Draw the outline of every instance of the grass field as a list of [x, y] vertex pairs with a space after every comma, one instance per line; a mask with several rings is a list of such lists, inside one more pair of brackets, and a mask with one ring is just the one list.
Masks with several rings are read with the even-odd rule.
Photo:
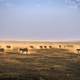
[[49, 50], [45, 49], [46, 50], [36, 50], [36, 53], [34, 54], [21, 55], [19, 54], [0, 54], [0, 80], [80, 80], [80, 56], [73, 53], [68, 52], [67, 50], [61, 49], [53, 49]]

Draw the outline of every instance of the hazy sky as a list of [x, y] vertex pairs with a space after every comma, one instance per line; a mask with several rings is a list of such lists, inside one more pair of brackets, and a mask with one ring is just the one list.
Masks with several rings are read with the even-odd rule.
[[42, 40], [55, 40], [72, 39], [80, 39], [80, 9], [76, 8], [76, 6], [71, 5], [66, 2], [66, 0], [0, 0], [0, 39], [25, 39], [30, 40], [28, 39], [32, 40], [30, 39], [39, 40], [39, 39]]

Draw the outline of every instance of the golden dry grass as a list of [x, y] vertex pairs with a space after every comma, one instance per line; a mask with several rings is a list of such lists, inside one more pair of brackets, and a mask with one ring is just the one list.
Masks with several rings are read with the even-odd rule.
[[49, 50], [47, 49], [43, 50], [39, 50], [35, 51], [38, 53], [34, 54], [25, 55], [13, 54], [1, 54], [0, 57], [0, 79], [3, 80], [79, 80], [80, 78], [79, 73], [80, 75], [80, 63], [78, 63], [80, 59], [79, 55], [69, 53], [67, 50], [61, 49], [55, 49], [57, 48]]

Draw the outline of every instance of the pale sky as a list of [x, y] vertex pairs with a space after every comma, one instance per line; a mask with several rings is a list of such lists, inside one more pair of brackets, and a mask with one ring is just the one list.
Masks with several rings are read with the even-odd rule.
[[80, 9], [76, 7], [78, 6], [72, 5], [71, 5], [64, 0], [0, 0], [0, 39], [18, 39], [35, 40], [69, 40], [67, 39], [74, 40], [74, 39], [79, 40], [80, 38]]

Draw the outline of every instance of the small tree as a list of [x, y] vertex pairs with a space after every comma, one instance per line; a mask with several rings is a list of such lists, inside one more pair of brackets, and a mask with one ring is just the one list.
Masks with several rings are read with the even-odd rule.
[[59, 45], [59, 48], [61, 48], [61, 45]]

